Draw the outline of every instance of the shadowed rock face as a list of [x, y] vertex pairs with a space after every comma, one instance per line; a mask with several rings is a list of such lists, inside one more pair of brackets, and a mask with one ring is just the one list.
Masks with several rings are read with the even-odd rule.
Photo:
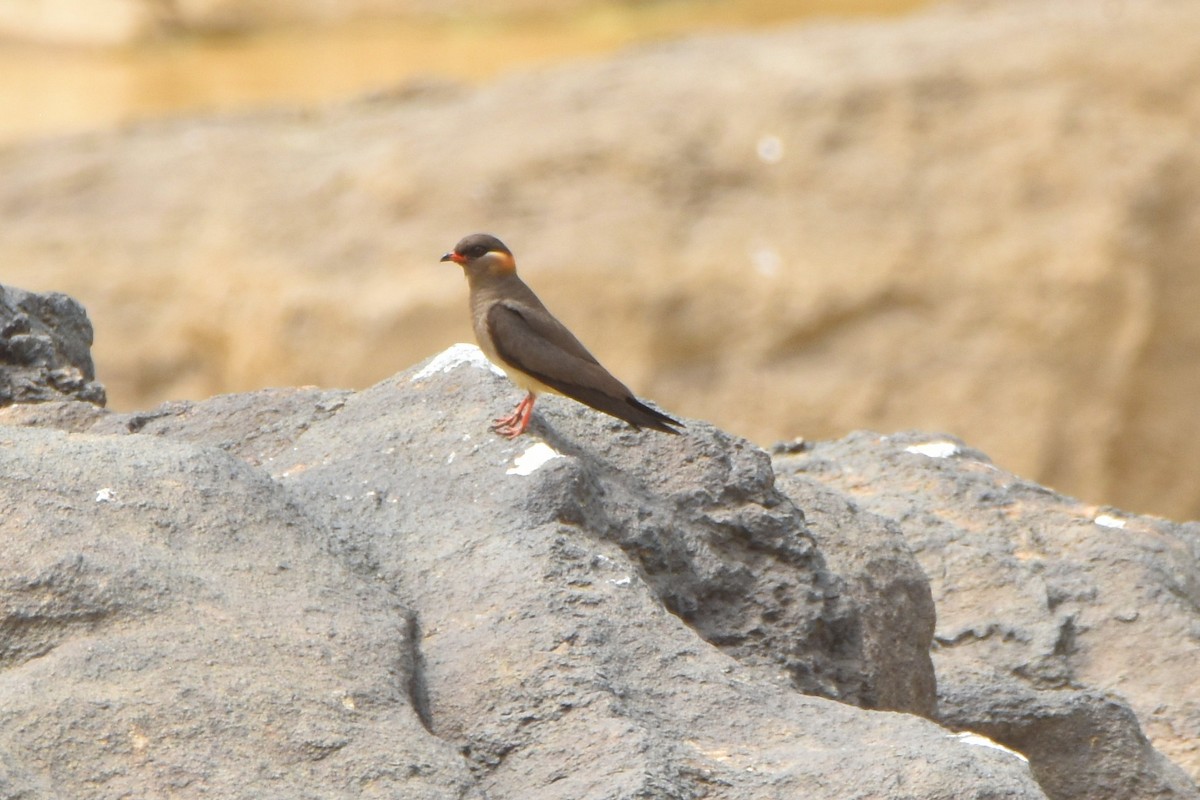
[[104, 386], [96, 382], [90, 348], [93, 342], [93, 331], [84, 309], [77, 301], [61, 293], [38, 294], [0, 285], [0, 406], [16, 403], [31, 403], [68, 398], [83, 400], [102, 407], [106, 400]]
[[[679, 438], [638, 431], [564, 399], [540, 400], [530, 434], [511, 442], [487, 431], [488, 421], [513, 403], [513, 387], [487, 368], [475, 347], [460, 346], [362, 392], [280, 389], [165, 406], [140, 414], [75, 413], [76, 402], [15, 406], [0, 411], [0, 502], [18, 512], [0, 517], [0, 537], [12, 543], [0, 568], [5, 649], [0, 653], [0, 790], [30, 798], [142, 795], [355, 797], [367, 791], [404, 797], [681, 798], [703, 797], [1063, 798], [1087, 796], [1074, 773], [1135, 775], [1125, 796], [1197, 798], [1194, 785], [1146, 741], [1130, 708], [1093, 687], [1049, 700], [1033, 672], [1012, 669], [1020, 653], [977, 649], [975, 671], [948, 676], [938, 710], [930, 654], [935, 598], [947, 603], [946, 580], [974, 584], [995, 573], [995, 563], [974, 566], [968, 545], [930, 587], [913, 555], [928, 557], [917, 522], [974, 517], [989, 507], [986, 491], [937, 492], [925, 469], [968, 483], [995, 471], [979, 453], [936, 459], [902, 451], [931, 437], [912, 434], [879, 451], [879, 437], [865, 435], [773, 457], [698, 420]], [[1032, 763], [928, 721], [939, 717], [955, 728], [973, 728], [1025, 749]], [[915, 510], [873, 502], [901, 486]], [[1023, 624], [1001, 595], [995, 606], [1014, 630]], [[1017, 481], [1019, 497], [1057, 497]], [[1098, 762], [1087, 727], [1104, 737]], [[1066, 718], [1071, 735], [1053, 735]]]

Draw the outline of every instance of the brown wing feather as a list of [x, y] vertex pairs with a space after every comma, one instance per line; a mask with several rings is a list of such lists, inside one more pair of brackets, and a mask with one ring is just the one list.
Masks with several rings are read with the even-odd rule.
[[636, 426], [644, 426], [671, 433], [678, 433], [670, 426], [683, 424], [641, 403], [624, 384], [609, 373], [565, 327], [545, 310], [497, 302], [488, 310], [486, 319], [489, 334], [497, 353], [506, 363], [565, 395], [598, 410], [624, 420]]

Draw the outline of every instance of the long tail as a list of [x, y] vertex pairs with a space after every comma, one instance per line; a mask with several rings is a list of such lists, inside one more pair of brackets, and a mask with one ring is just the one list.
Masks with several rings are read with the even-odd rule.
[[669, 426], [685, 427], [682, 423], [648, 406], [631, 396], [625, 400], [628, 408], [622, 409], [625, 413], [613, 413], [636, 427], [646, 427], [663, 432], [679, 435], [681, 431]]

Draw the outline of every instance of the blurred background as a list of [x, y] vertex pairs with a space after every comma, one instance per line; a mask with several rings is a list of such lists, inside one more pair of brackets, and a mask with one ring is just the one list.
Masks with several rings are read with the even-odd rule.
[[485, 229], [512, 247], [528, 282], [619, 377], [673, 413], [703, 418], [759, 442], [917, 428], [958, 434], [1004, 467], [1089, 501], [1182, 519], [1200, 518], [1200, 100], [1200, 4], [1162, 0], [752, 1], [430, 0], [5, 0], [0, 3], [0, 284], [70, 293], [86, 306], [96, 329], [95, 362], [114, 408], [126, 410], [272, 385], [366, 386], [470, 336], [460, 271], [436, 260], [464, 234]]

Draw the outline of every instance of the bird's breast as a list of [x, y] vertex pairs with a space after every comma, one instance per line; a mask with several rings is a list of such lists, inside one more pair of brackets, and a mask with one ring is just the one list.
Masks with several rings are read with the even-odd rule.
[[557, 390], [545, 384], [502, 359], [498, 352], [487, 324], [487, 313], [491, 304], [480, 304], [477, 308], [473, 302], [472, 307], [474, 335], [480, 348], [487, 358], [504, 372], [513, 383], [526, 391], [538, 394], [561, 394]]

